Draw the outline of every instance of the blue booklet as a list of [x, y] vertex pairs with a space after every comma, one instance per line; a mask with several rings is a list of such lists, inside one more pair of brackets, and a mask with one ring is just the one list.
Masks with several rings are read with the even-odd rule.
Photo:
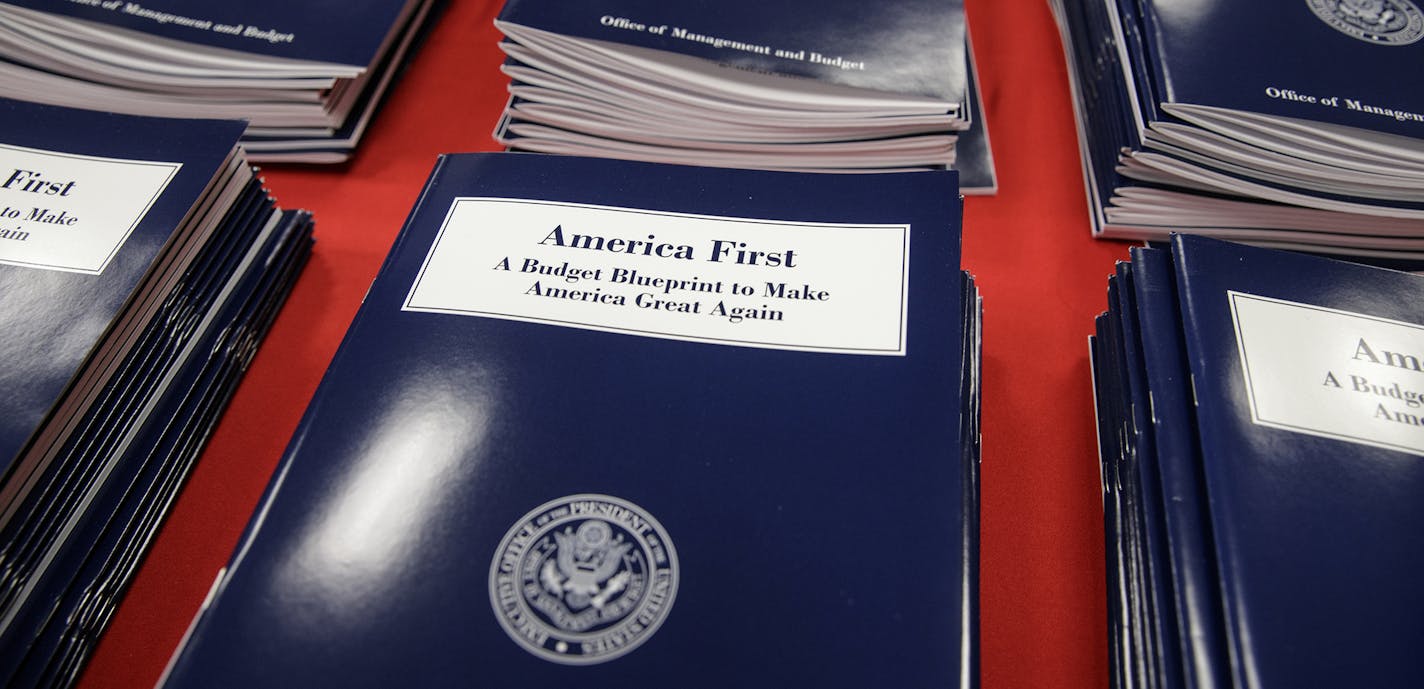
[[0, 427], [0, 467], [11, 476], [18, 457], [113, 327], [126, 304], [137, 303], [140, 291], [162, 276], [154, 270], [189, 234], [210, 189], [234, 155], [244, 123], [206, 120], [168, 120], [95, 113], [0, 99], [0, 236], [0, 286], [8, 296], [0, 310], [5, 351], [23, 355], [0, 359]]
[[0, 281], [13, 296], [0, 305], [4, 344], [15, 349], [0, 365], [0, 381], [11, 394], [2, 401], [5, 475], [0, 487], [0, 683], [8, 687], [66, 686], [76, 679], [175, 495], [310, 249], [311, 218], [305, 212], [279, 211], [236, 146], [243, 122], [131, 117], [0, 100]]
[[1143, 35], [1150, 59], [1143, 67], [1151, 69], [1161, 104], [1185, 104], [1342, 125], [1414, 139], [1424, 139], [1424, 94], [1401, 80], [1401, 70], [1424, 68], [1424, 14], [1415, 0], [1273, 0], [1244, 3], [1227, 0], [1140, 0]]
[[1160, 487], [1157, 505], [1162, 515], [1162, 528], [1157, 533], [1168, 556], [1161, 561], [1171, 581], [1161, 582], [1163, 594], [1172, 598], [1170, 605], [1176, 624], [1175, 635], [1167, 640], [1176, 644], [1185, 686], [1207, 688], [1228, 686], [1229, 660], [1224, 640], [1220, 592], [1201, 466], [1193, 397], [1171, 258], [1165, 249], [1134, 247], [1130, 264], [1144, 374], [1151, 401], [1146, 410], [1150, 415], [1153, 461]]
[[1098, 320], [1092, 348], [1104, 491], [1105, 535], [1107, 539], [1110, 649], [1116, 687], [1132, 681], [1163, 687], [1228, 687], [1229, 660], [1225, 643], [1214, 549], [1201, 470], [1193, 401], [1171, 259], [1165, 250], [1134, 247], [1131, 262], [1120, 262], [1109, 284], [1109, 308]]
[[575, 8], [549, 0], [506, 0], [498, 22], [550, 33], [694, 57], [749, 73], [777, 74], [895, 94], [921, 96], [951, 104], [966, 103], [965, 29], [962, 0], [900, 0], [872, 5], [848, 1], [770, 4], [751, 0], [734, 0], [713, 6], [699, 3], [670, 4], [651, 0], [619, 0], [616, 4]]
[[0, 80], [0, 96], [36, 100], [53, 105], [100, 109], [139, 115], [248, 120], [249, 126], [243, 141], [251, 159], [335, 163], [349, 158], [416, 42], [438, 0], [365, 0], [355, 3], [261, 1], [237, 5], [160, 0], [148, 3], [59, 0], [18, 0], [0, 4], [0, 21], [8, 28], [0, 53], [7, 77]]
[[1164, 615], [1153, 583], [1159, 579], [1159, 563], [1153, 560], [1154, 533], [1147, 520], [1149, 498], [1144, 485], [1143, 457], [1150, 452], [1150, 439], [1141, 432], [1142, 393], [1137, 389], [1130, 324], [1131, 287], [1124, 284], [1126, 272], [1121, 264], [1108, 285], [1109, 309], [1095, 320], [1095, 336], [1090, 338], [1099, 427], [1100, 463], [1103, 489], [1105, 562], [1109, 585], [1109, 628], [1110, 666], [1115, 686], [1148, 685], [1170, 686], [1173, 675], [1164, 665], [1163, 647]]
[[170, 0], [146, 0], [142, 2], [102, 2], [98, 0], [5, 0], [7, 4], [190, 43], [249, 54], [364, 67], [370, 65], [411, 0], [357, 0], [337, 3], [330, 0], [249, 0], [240, 4]]
[[[303, 264], [309, 248], [310, 220], [303, 213], [288, 211], [256, 228], [261, 241], [247, 241], [235, 259], [237, 272], [199, 278], [192, 301], [222, 327], [200, 327], [183, 341], [182, 352], [148, 358], [144, 375], [162, 378], [163, 395], [151, 395], [139, 403], [153, 406], [146, 414], [125, 409], [111, 420], [85, 424], [93, 429], [67, 450], [66, 464], [86, 465], [105, 476], [101, 482], [71, 486], [63, 495], [85, 502], [84, 512], [32, 526], [21, 549], [6, 534], [6, 556], [14, 571], [24, 566], [30, 575], [22, 581], [9, 577], [0, 653], [0, 675], [8, 687], [68, 686], [77, 679], [107, 626], [176, 495], [218, 421], [241, 376]], [[126, 402], [139, 396], [113, 384], [108, 398]], [[58, 540], [48, 529], [65, 529]], [[43, 559], [41, 568], [25, 557]], [[105, 438], [116, 430], [124, 436]]]
[[639, 0], [586, 12], [541, 0], [513, 0], [505, 4], [495, 25], [504, 33], [511, 98], [495, 136], [500, 143], [519, 150], [611, 157], [655, 162], [794, 171], [892, 171], [943, 168], [960, 161], [959, 140], [966, 142], [961, 167], [974, 174], [970, 188], [991, 194], [996, 183], [970, 61], [962, 3], [903, 0], [869, 7], [846, 2], [768, 6], [741, 1], [713, 9], [696, 5], [663, 6]]
[[1424, 65], [1424, 18], [1413, 0], [1382, 2], [1183, 2], [1175, 0], [1054, 1], [1068, 60], [1094, 232], [1102, 236], [1164, 240], [1172, 231], [1193, 232], [1251, 243], [1334, 254], [1416, 260], [1424, 256], [1420, 232], [1424, 217], [1424, 100], [1396, 78], [1399, 70]]
[[1120, 457], [1119, 478], [1131, 512], [1126, 515], [1132, 538], [1130, 542], [1135, 584], [1142, 593], [1132, 597], [1144, 612], [1137, 636], [1151, 661], [1149, 666], [1158, 686], [1168, 688], [1184, 686], [1182, 655], [1179, 645], [1178, 612], [1174, 606], [1172, 570], [1165, 521], [1168, 508], [1164, 501], [1153, 417], [1155, 396], [1149, 385], [1136, 278], [1132, 263], [1122, 262], [1110, 282], [1110, 310], [1116, 335], [1113, 341], [1119, 343], [1118, 376], [1123, 399], [1129, 402], [1121, 418], [1128, 440]]
[[972, 555], [977, 445], [969, 397], [977, 393], [977, 303], [959, 267], [959, 205], [952, 171], [882, 175], [815, 175], [672, 166], [567, 156], [504, 153], [442, 156], [331, 364], [247, 532], [166, 674], [165, 687], [580, 684], [602, 688], [652, 680], [682, 687], [971, 686], [975, 658]]
[[1424, 321], [1407, 296], [1424, 288], [1418, 275], [1179, 234], [1170, 251], [1136, 249], [1109, 289], [1115, 303], [1099, 321], [1094, 360], [1104, 478], [1113, 668], [1118, 685], [1217, 687], [1414, 686], [1424, 675], [1417, 653], [1419, 594], [1409, 573], [1422, 562], [1418, 492], [1424, 487], [1419, 436], [1424, 380], [1416, 353], [1424, 344]]
[[1236, 686], [1413, 686], [1424, 682], [1418, 610], [1424, 609], [1424, 597], [1412, 573], [1424, 565], [1424, 531], [1420, 531], [1424, 467], [1420, 432], [1424, 320], [1410, 295], [1424, 293], [1424, 283], [1418, 275], [1198, 238], [1178, 237], [1173, 245], [1191, 372], [1196, 394], [1203, 469], [1216, 549]]
[[[787, 162], [788, 156], [797, 153], [795, 145], [766, 146], [738, 159], [712, 159], [707, 151], [665, 146], [659, 149], [634, 147], [627, 142], [617, 142], [618, 134], [612, 134], [611, 138], [578, 140], [576, 131], [594, 110], [566, 109], [564, 120], [532, 114], [520, 94], [530, 91], [516, 79], [511, 85], [512, 96], [494, 130], [494, 139], [511, 150], [607, 156], [621, 158], [642, 154], [638, 159], [684, 164], [717, 164], [721, 166], [781, 169], [792, 167]], [[952, 162], [945, 166], [958, 172], [961, 193], [965, 195], [994, 195], [997, 191], [997, 175], [973, 55], [970, 50], [968, 78], [969, 127], [955, 135]], [[624, 136], [646, 134], [642, 126], [629, 122], [610, 129]], [[511, 60], [506, 63], [506, 69], [517, 63]], [[647, 114], [636, 114], [636, 118], [645, 119]], [[682, 146], [691, 145], [692, 141], [681, 141]]]

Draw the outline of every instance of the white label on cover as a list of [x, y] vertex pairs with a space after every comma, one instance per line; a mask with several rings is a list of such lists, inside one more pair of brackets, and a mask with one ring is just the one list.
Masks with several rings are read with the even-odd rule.
[[1253, 421], [1260, 425], [1424, 455], [1424, 326], [1361, 314], [1229, 291], [1239, 348]]
[[881, 355], [904, 355], [909, 226], [830, 224], [710, 216], [566, 203], [496, 198], [459, 198], [453, 203], [405, 303], [404, 310], [485, 316], [661, 338], [783, 349]]
[[180, 168], [179, 163], [115, 159], [52, 152], [0, 144], [0, 263], [100, 275]]

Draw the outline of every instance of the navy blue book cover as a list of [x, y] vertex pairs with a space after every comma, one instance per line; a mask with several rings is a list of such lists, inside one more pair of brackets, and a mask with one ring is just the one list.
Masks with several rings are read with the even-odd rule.
[[888, 175], [816, 175], [682, 167], [574, 157], [506, 153], [443, 156], [340, 347], [233, 559], [169, 670], [166, 687], [451, 686], [625, 686], [636, 682], [678, 687], [965, 686], [972, 650], [963, 644], [966, 532], [963, 401], [964, 285], [959, 267], [959, 205], [953, 171]]
[[[1089, 338], [1098, 429], [1101, 486], [1104, 515], [1105, 569], [1108, 586], [1108, 615], [1109, 659], [1113, 686], [1131, 686], [1121, 683], [1130, 676], [1145, 683], [1142, 659], [1148, 656], [1140, 650], [1143, 597], [1128, 595], [1139, 588], [1134, 529], [1131, 482], [1126, 472], [1130, 433], [1126, 425], [1128, 409], [1118, 311], [1111, 308], [1094, 319], [1094, 336]], [[1118, 282], [1112, 278], [1108, 286], [1109, 304], [1117, 302]]]
[[1109, 682], [1112, 687], [1124, 686], [1123, 679], [1128, 662], [1122, 651], [1126, 644], [1123, 638], [1124, 610], [1122, 595], [1125, 589], [1120, 564], [1122, 560], [1118, 539], [1119, 525], [1118, 493], [1115, 489], [1113, 456], [1117, 449], [1114, 417], [1109, 408], [1114, 381], [1109, 380], [1113, 373], [1107, 364], [1109, 338], [1106, 325], [1107, 317], [1105, 313], [1094, 318], [1094, 334], [1088, 337], [1089, 362], [1094, 391], [1096, 436], [1100, 461], [1099, 467], [1102, 505], [1103, 509], [1104, 565], [1107, 591], [1107, 637]]
[[90, 0], [6, 0], [6, 4], [112, 25], [177, 40], [254, 54], [363, 67], [367, 67], [411, 0], [299, 0], [248, 0], [238, 3], [179, 0], [146, 0], [142, 2]]
[[1166, 101], [1219, 107], [1345, 125], [1418, 138], [1424, 137], [1424, 91], [1419, 90], [1417, 77], [1424, 65], [1424, 14], [1417, 0], [1144, 0], [1140, 0], [1162, 93], [1158, 95]]
[[1154, 671], [1161, 687], [1169, 689], [1183, 686], [1182, 654], [1177, 643], [1177, 614], [1172, 598], [1172, 576], [1165, 521], [1165, 511], [1158, 458], [1158, 450], [1152, 422], [1153, 391], [1149, 388], [1133, 263], [1119, 262], [1116, 274], [1116, 298], [1111, 304], [1118, 312], [1117, 319], [1123, 355], [1121, 376], [1130, 403], [1125, 421], [1131, 434], [1127, 460], [1135, 510], [1132, 516], [1138, 536], [1137, 556], [1140, 575], [1142, 604], [1150, 612], [1143, 632], [1144, 640], [1153, 651]]
[[744, 0], [665, 3], [654, 0], [620, 0], [599, 5], [576, 5], [548, 0], [507, 0], [498, 18], [502, 21], [564, 35], [667, 51], [702, 58], [737, 69], [810, 78], [891, 93], [927, 96], [953, 103], [964, 103], [966, 80], [964, 12], [961, 0], [895, 0], [891, 2], [867, 3], [848, 0], [815, 3]]
[[171, 501], [219, 418], [245, 367], [303, 262], [310, 226], [300, 214], [288, 211], [278, 222], [246, 223], [239, 242], [241, 254], [224, 272], [219, 285], [211, 286], [199, 298], [211, 301], [213, 320], [227, 327], [204, 327], [193, 337], [192, 355], [174, 364], [172, 382], [138, 437], [124, 442], [116, 452], [125, 455], [106, 480], [89, 495], [87, 517], [78, 522], [66, 546], [59, 550], [41, 585], [35, 587], [24, 615], [6, 622], [0, 664], [6, 686], [52, 686], [56, 677], [72, 680], [99, 639]]
[[1221, 603], [1203, 481], [1190, 377], [1175, 286], [1175, 275], [1168, 250], [1133, 247], [1131, 264], [1144, 371], [1151, 396], [1149, 407], [1165, 534], [1169, 552], [1171, 593], [1175, 596], [1177, 635], [1187, 685], [1204, 689], [1229, 686], [1229, 661], [1223, 636]]
[[1410, 688], [1424, 683], [1423, 591], [1416, 575], [1424, 563], [1424, 432], [1424, 311], [1418, 306], [1424, 280], [1417, 275], [1179, 235], [1173, 245], [1200, 430], [1203, 467], [1216, 545], [1237, 687], [1357, 686]]
[[0, 467], [9, 468], [163, 251], [173, 235], [233, 151], [244, 126], [241, 122], [161, 119], [97, 113], [0, 99], [0, 293], [6, 295], [0, 310], [0, 374]]

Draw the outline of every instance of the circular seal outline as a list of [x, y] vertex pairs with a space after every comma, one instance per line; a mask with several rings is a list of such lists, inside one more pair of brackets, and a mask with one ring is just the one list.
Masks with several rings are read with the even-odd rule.
[[1339, 0], [1305, 0], [1306, 4], [1315, 16], [1324, 23], [1344, 34], [1361, 41], [1375, 45], [1401, 46], [1413, 44], [1424, 37], [1424, 12], [1410, 0], [1384, 0], [1386, 5], [1404, 13], [1406, 20], [1404, 27], [1390, 32], [1374, 32], [1363, 29], [1343, 18], [1337, 10]]
[[[549, 500], [524, 515], [509, 528], [494, 552], [489, 572], [488, 585], [492, 610], [501, 627], [516, 644], [537, 657], [563, 665], [593, 665], [616, 659], [636, 649], [656, 632], [666, 619], [674, 603], [679, 583], [679, 567], [676, 551], [666, 529], [646, 510], [624, 499], [602, 494], [584, 493]], [[517, 563], [512, 573], [513, 595], [501, 596], [499, 581], [506, 553], [521, 534], [525, 534], [524, 545], [531, 546], [553, 533], [556, 528], [570, 522], [603, 517], [592, 513], [574, 513], [571, 509], [556, 518], [551, 514], [575, 502], [607, 502], [629, 511], [645, 522], [648, 531], [655, 535], [665, 556], [666, 563], [659, 565], [653, 554], [654, 547], [644, 535], [622, 524], [620, 528], [634, 536], [648, 566], [649, 582], [665, 575], [667, 582], [666, 590], [650, 619], [628, 635], [625, 642], [607, 651], [587, 654], [570, 654], [555, 649], [598, 639], [615, 631], [628, 632], [629, 623], [649, 608], [648, 596], [644, 594], [635, 607], [617, 621], [611, 629], [596, 633], [567, 632], [548, 625], [531, 609], [525, 596], [518, 590], [520, 583], [519, 572], [527, 558], [527, 549], [512, 558]], [[545, 637], [541, 643], [529, 639], [512, 618], [516, 613]]]

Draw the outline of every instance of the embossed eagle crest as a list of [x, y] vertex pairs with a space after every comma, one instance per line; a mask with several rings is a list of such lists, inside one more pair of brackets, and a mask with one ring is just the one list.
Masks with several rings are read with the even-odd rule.
[[1410, 0], [1307, 0], [1307, 5], [1319, 19], [1342, 33], [1366, 42], [1384, 45], [1405, 45], [1413, 43], [1424, 37], [1424, 13]]
[[634, 545], [612, 535], [612, 529], [605, 521], [591, 520], [580, 524], [576, 531], [569, 529], [554, 533], [557, 548], [555, 557], [546, 561], [541, 571], [541, 581], [548, 592], [560, 597], [571, 610], [580, 611], [590, 606], [601, 609], [614, 596], [626, 588], [631, 573], [622, 567], [624, 556]]

